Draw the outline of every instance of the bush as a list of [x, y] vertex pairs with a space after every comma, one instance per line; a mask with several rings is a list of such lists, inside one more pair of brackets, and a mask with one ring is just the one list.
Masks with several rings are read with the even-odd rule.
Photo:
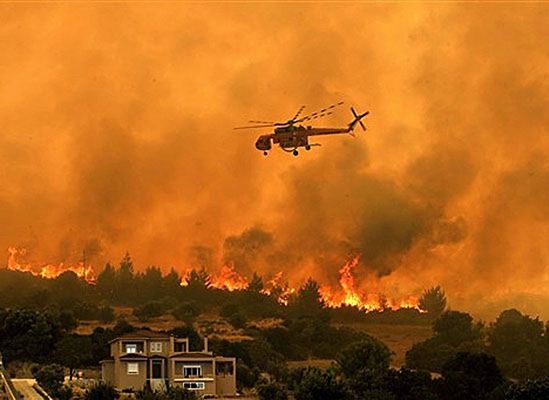
[[423, 342], [417, 343], [406, 353], [406, 367], [414, 369], [422, 369], [437, 372], [441, 371], [443, 365], [458, 353], [463, 352], [478, 352], [484, 350], [484, 344], [482, 340], [481, 329], [481, 324], [473, 324], [473, 318], [468, 314], [455, 311], [447, 311], [434, 321], [433, 325], [434, 337], [430, 338]]
[[349, 345], [336, 355], [336, 362], [343, 374], [350, 378], [354, 376], [358, 372], [362, 370], [368, 370], [374, 372], [381, 373], [388, 370], [391, 353], [385, 344], [374, 338], [370, 337], [369, 339], [354, 343]]
[[308, 368], [303, 371], [302, 380], [295, 386], [294, 396], [296, 400], [347, 400], [351, 398], [351, 395], [345, 386], [335, 375], [332, 371], [323, 371], [317, 368]]
[[50, 365], [39, 366], [35, 367], [32, 372], [34, 377], [39, 385], [51, 395], [54, 395], [61, 387], [64, 381], [64, 368], [57, 364], [48, 364]]
[[288, 400], [288, 394], [286, 388], [281, 384], [274, 382], [260, 382], [256, 387], [256, 391], [260, 400]]
[[118, 398], [118, 394], [113, 386], [101, 382], [97, 384], [90, 389], [85, 392], [84, 399], [87, 400], [114, 400]]
[[228, 318], [229, 323], [235, 328], [238, 329], [243, 329], [246, 325], [246, 319], [243, 314], [239, 313], [235, 313]]
[[443, 365], [442, 372], [442, 379], [440, 383], [440, 387], [441, 393], [445, 399], [452, 400], [460, 400], [464, 399], [475, 400], [480, 400], [487, 399], [490, 393], [506, 381], [497, 365], [494, 357], [485, 353], [459, 353]]
[[151, 302], [139, 307], [134, 309], [133, 313], [139, 320], [143, 322], [156, 317], [162, 316], [166, 312], [165, 307], [162, 303], [158, 302]]
[[549, 399], [549, 378], [543, 378], [545, 379], [533, 380], [529, 380], [521, 384], [516, 384], [509, 386], [505, 392], [505, 400], [544, 400]]
[[172, 311], [172, 315], [178, 320], [183, 321], [190, 323], [200, 314], [200, 310], [196, 303], [192, 302], [182, 304]]

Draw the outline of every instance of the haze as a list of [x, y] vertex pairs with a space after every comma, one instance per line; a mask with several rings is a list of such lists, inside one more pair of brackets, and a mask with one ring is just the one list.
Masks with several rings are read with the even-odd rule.
[[[548, 133], [549, 9], [546, 4], [256, 4], [60, 4], [0, 4], [0, 186], [0, 250], [13, 246], [27, 249], [27, 262], [77, 262], [85, 249], [88, 261], [100, 269], [106, 261], [118, 262], [127, 250], [140, 268], [153, 264], [182, 271], [202, 265], [213, 271], [230, 262], [242, 275], [257, 271], [268, 276], [280, 271], [297, 284], [310, 276], [322, 282], [337, 282], [339, 270], [352, 253], [362, 255], [358, 277], [365, 291], [409, 296], [438, 283], [445, 288], [452, 308], [464, 307], [485, 318], [511, 305], [543, 318], [549, 318], [549, 137]], [[346, 101], [335, 116], [322, 120], [322, 126], [342, 126], [352, 119], [348, 106], [370, 111], [367, 134], [321, 139], [322, 145], [295, 158], [276, 149], [266, 158], [252, 146], [262, 130], [246, 132], [231, 129], [251, 119], [286, 120], [304, 103], [309, 111], [340, 101]]]

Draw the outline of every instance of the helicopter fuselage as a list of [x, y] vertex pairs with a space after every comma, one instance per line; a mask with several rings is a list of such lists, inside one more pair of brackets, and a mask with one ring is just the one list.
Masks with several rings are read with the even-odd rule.
[[274, 133], [270, 134], [262, 135], [258, 138], [255, 145], [258, 150], [265, 151], [271, 150], [272, 145], [278, 144], [283, 150], [294, 150], [299, 147], [309, 147], [309, 136], [313, 136], [335, 134], [350, 133], [349, 128], [314, 128], [310, 126], [305, 127], [300, 125], [301, 126], [292, 126], [275, 128]]

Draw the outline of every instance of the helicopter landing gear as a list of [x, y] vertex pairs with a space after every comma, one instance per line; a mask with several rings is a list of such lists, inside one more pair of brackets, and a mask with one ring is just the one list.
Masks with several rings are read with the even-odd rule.
[[266, 152], [265, 150], [263, 153], [264, 156], [267, 156], [268, 154], [267, 150]]
[[292, 154], [295, 156], [299, 156], [297, 155], [299, 154], [297, 150], [293, 150]]
[[311, 146], [310, 145], [306, 145], [305, 148], [307, 151], [311, 150]]

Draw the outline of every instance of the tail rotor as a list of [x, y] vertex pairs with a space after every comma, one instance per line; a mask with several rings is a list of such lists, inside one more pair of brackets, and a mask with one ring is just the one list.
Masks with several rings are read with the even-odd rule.
[[366, 112], [362, 114], [358, 114], [353, 107], [351, 107], [351, 111], [353, 115], [354, 119], [350, 124], [349, 122], [349, 132], [353, 131], [357, 123], [360, 124], [360, 125], [364, 132], [365, 130], [366, 132], [366, 128], [362, 121], [363, 118], [369, 114], [369, 111], [366, 111]]

